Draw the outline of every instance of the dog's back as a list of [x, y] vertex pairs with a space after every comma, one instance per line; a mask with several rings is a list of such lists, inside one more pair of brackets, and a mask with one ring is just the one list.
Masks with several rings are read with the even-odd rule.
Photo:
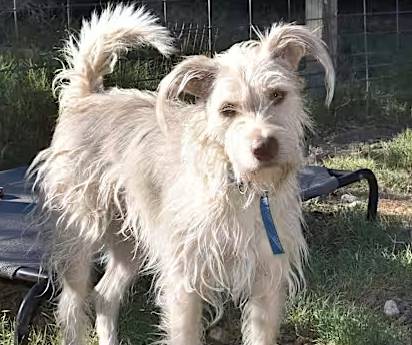
[[[31, 173], [36, 175], [36, 185], [40, 191], [46, 212], [53, 212], [58, 225], [68, 229], [71, 223], [80, 223], [81, 234], [72, 234], [73, 237], [85, 235], [97, 238], [102, 236], [105, 228], [103, 218], [112, 216], [113, 212], [119, 212], [110, 209], [114, 202], [122, 203], [117, 198], [123, 181], [117, 180], [121, 173], [114, 170], [132, 168], [117, 163], [123, 159], [127, 162], [128, 155], [135, 155], [139, 161], [139, 152], [127, 152], [130, 142], [141, 142], [141, 152], [151, 152], [145, 146], [145, 142], [155, 142], [162, 139], [153, 112], [155, 101], [154, 93], [135, 90], [104, 89], [103, 82], [104, 75], [111, 72], [119, 54], [133, 47], [144, 44], [150, 44], [166, 56], [173, 51], [172, 42], [167, 30], [155, 23], [157, 19], [141, 9], [135, 10], [133, 6], [120, 6], [108, 8], [99, 16], [93, 14], [90, 22], [84, 21], [79, 40], [70, 35], [63, 50], [64, 56], [64, 67], [56, 76], [53, 85], [55, 90], [59, 95], [59, 116], [51, 146], [38, 155], [31, 166]], [[143, 170], [151, 171], [141, 154], [142, 163], [136, 162]], [[100, 225], [93, 231], [87, 228], [93, 224]]]

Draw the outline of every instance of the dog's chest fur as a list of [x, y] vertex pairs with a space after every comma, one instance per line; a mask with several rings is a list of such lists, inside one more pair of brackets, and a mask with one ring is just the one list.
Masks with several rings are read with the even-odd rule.
[[[270, 271], [270, 265], [274, 259], [262, 221], [259, 208], [258, 196], [245, 207], [247, 197], [239, 192], [235, 186], [231, 187], [229, 191], [216, 195], [212, 198], [197, 190], [193, 185], [190, 194], [180, 192], [181, 198], [170, 200], [170, 204], [166, 205], [160, 220], [163, 230], [158, 232], [169, 235], [159, 239], [164, 244], [160, 250], [162, 254], [160, 258], [168, 266], [170, 271], [179, 271], [188, 285], [207, 297], [214, 292], [230, 291], [232, 298], [238, 300], [249, 295], [251, 287], [257, 273], [266, 274]], [[170, 194], [176, 196], [175, 190]]]

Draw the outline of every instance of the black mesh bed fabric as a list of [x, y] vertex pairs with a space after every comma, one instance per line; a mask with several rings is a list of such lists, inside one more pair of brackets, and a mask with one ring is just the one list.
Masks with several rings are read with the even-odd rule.
[[[0, 171], [0, 187], [3, 187], [4, 196], [0, 201], [0, 277], [14, 279], [17, 271], [22, 268], [28, 268], [35, 271], [40, 269], [40, 261], [43, 253], [43, 249], [39, 240], [38, 241], [35, 228], [30, 226], [30, 217], [27, 215], [33, 206], [30, 194], [31, 186], [24, 183], [24, 176], [26, 171], [26, 167], [21, 167], [4, 171]], [[329, 174], [327, 168], [316, 166], [307, 166], [300, 173], [301, 194], [304, 201], [317, 196], [327, 194], [338, 188], [339, 184], [337, 179]]]
[[337, 178], [330, 175], [328, 169], [324, 167], [320, 166], [306, 166], [300, 171], [299, 176], [299, 180], [302, 200], [308, 200], [315, 197], [328, 194], [335, 190], [339, 187], [339, 182]]
[[26, 171], [26, 167], [20, 167], [18, 168], [4, 171], [0, 171], [0, 185], [3, 189], [3, 196], [0, 200], [0, 277], [4, 278], [13, 279], [17, 271], [21, 268], [29, 268], [34, 270], [38, 270], [40, 266], [40, 259], [43, 251], [37, 237], [34, 227], [30, 227], [30, 218], [28, 214], [33, 207], [32, 200], [30, 194], [30, 185], [25, 185], [24, 176]]

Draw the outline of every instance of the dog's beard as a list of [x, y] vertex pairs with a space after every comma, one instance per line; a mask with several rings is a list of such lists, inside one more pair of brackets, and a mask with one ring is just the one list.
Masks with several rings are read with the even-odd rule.
[[279, 187], [288, 177], [292, 173], [298, 168], [293, 164], [288, 162], [283, 164], [275, 163], [255, 169], [236, 171], [229, 171], [229, 180], [234, 182], [239, 192], [244, 195], [244, 203], [243, 207], [247, 209], [256, 198], [260, 198], [265, 192], [276, 193]]

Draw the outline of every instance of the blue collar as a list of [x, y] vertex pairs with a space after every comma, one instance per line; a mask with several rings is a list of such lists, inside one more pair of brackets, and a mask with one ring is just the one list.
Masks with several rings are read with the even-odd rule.
[[284, 251], [277, 232], [276, 226], [273, 220], [270, 208], [269, 201], [268, 193], [266, 192], [260, 199], [260, 208], [262, 220], [266, 231], [267, 235], [273, 254], [277, 255], [285, 253]]
[[[284, 254], [284, 252], [277, 230], [275, 223], [274, 223], [270, 208], [269, 201], [268, 193], [266, 190], [262, 196], [261, 195], [260, 202], [260, 209], [262, 221], [265, 228], [266, 232], [273, 254], [276, 255]], [[244, 189], [243, 183], [238, 183], [237, 187], [240, 193], [243, 193]], [[236, 182], [232, 176], [228, 178], [233, 182]]]

